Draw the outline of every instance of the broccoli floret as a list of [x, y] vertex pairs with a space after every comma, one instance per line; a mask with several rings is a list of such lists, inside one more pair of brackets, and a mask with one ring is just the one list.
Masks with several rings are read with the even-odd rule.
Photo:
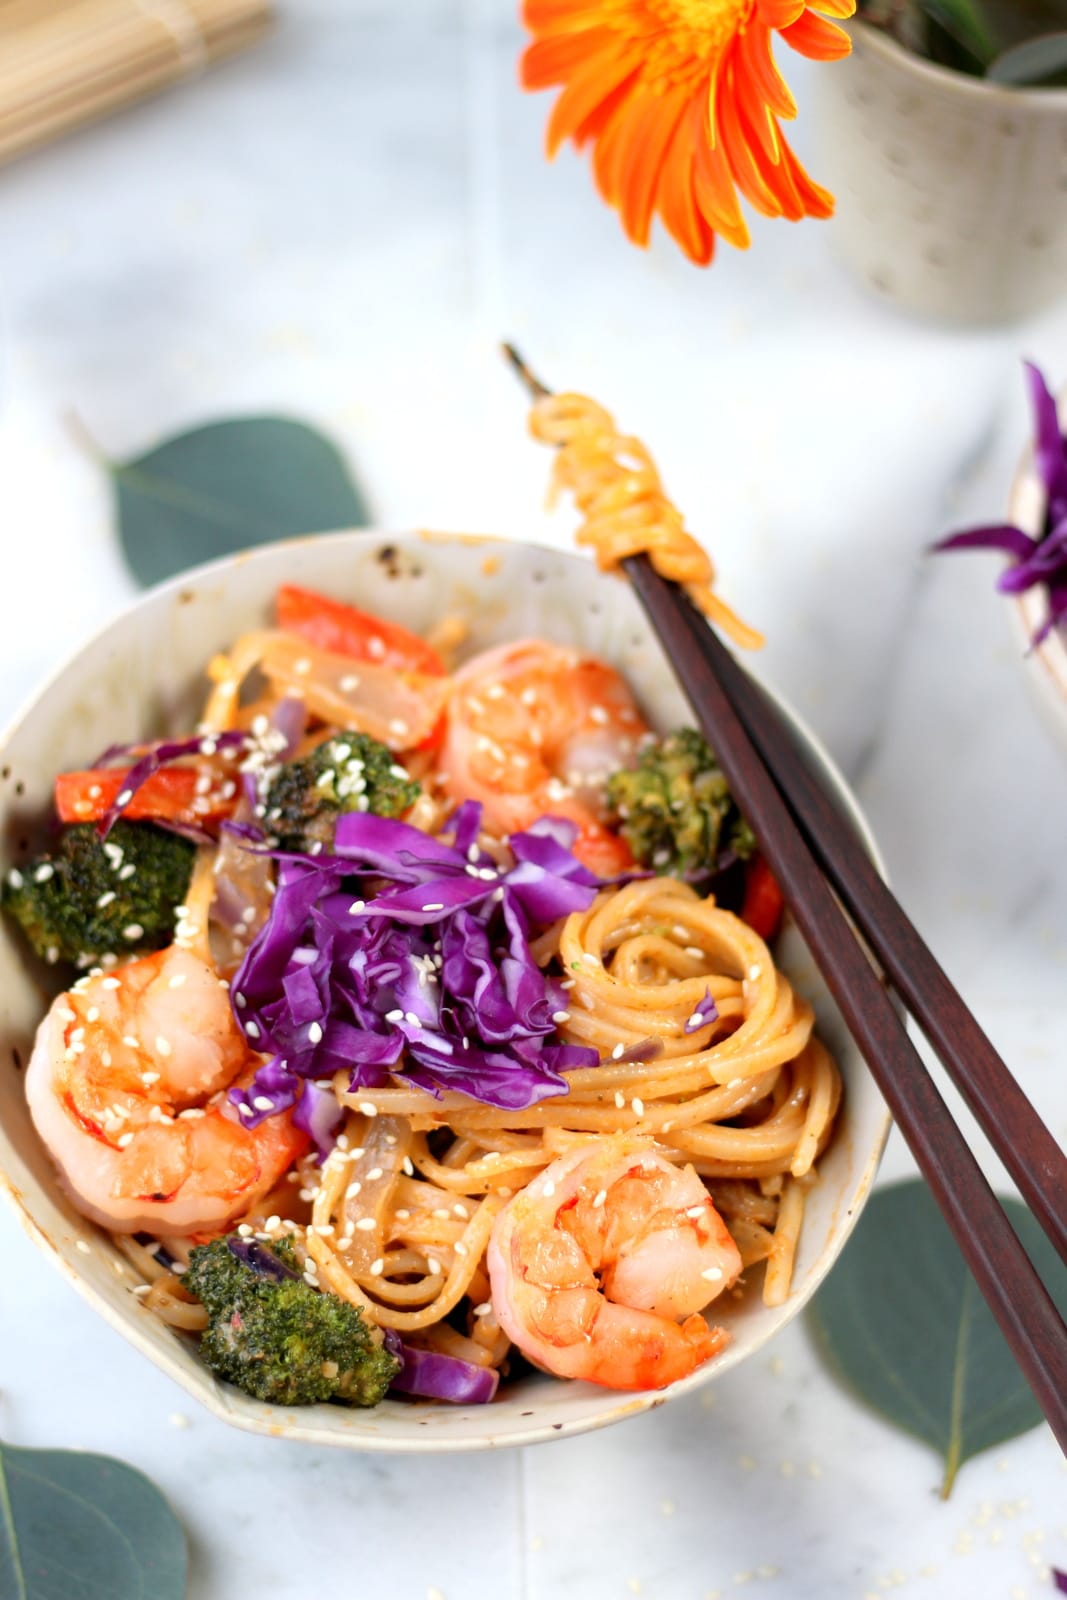
[[385, 745], [363, 733], [347, 733], [326, 740], [303, 759], [284, 765], [271, 784], [266, 799], [267, 820], [283, 849], [306, 850], [314, 845], [331, 846], [339, 815], [357, 810], [395, 819], [408, 809], [421, 791]]
[[210, 1317], [199, 1348], [204, 1361], [218, 1376], [259, 1400], [285, 1405], [301, 1405], [329, 1401], [371, 1407], [380, 1401], [401, 1365], [364, 1321], [361, 1310], [336, 1296], [313, 1289], [301, 1278], [293, 1244], [286, 1240], [271, 1247], [231, 1235], [194, 1248], [182, 1282], [202, 1301]]
[[699, 731], [683, 729], [650, 744], [641, 752], [636, 769], [613, 774], [607, 785], [608, 803], [637, 862], [667, 874], [682, 875], [717, 871], [725, 851], [746, 860], [756, 848], [754, 836], [737, 808], [715, 756]]
[[18, 922], [35, 952], [49, 962], [66, 961], [87, 965], [108, 952], [128, 954], [159, 949], [173, 941], [176, 907], [184, 901], [190, 879], [195, 848], [188, 840], [148, 823], [118, 821], [103, 842], [92, 824], [75, 824], [64, 828], [54, 850], [7, 874], [2, 897], [3, 908]]

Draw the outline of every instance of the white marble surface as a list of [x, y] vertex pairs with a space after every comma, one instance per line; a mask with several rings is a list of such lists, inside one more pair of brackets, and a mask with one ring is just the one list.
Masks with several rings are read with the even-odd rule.
[[[112, 541], [106, 487], [69, 428], [71, 412], [116, 455], [207, 416], [279, 408], [319, 422], [351, 451], [382, 526], [425, 524], [542, 536], [545, 460], [523, 436], [523, 404], [493, 352], [501, 333], [518, 339], [549, 380], [597, 393], [654, 445], [672, 490], [715, 549], [729, 594], [771, 635], [764, 668], [829, 742], [867, 808], [901, 894], [1060, 1138], [1067, 1136], [1067, 867], [1062, 824], [1067, 765], [1033, 715], [1014, 642], [985, 561], [927, 562], [923, 545], [951, 522], [999, 511], [1025, 422], [1017, 358], [1030, 352], [1067, 379], [1067, 307], [1019, 330], [949, 334], [872, 303], [832, 261], [828, 226], [756, 225], [754, 251], [698, 273], [662, 244], [646, 255], [627, 247], [575, 158], [544, 166], [538, 148], [546, 104], [514, 89], [518, 32], [509, 0], [304, 0], [258, 53], [0, 175], [0, 524], [5, 570], [0, 605], [0, 712], [6, 715], [71, 645], [130, 594]], [[383, 1593], [399, 1600], [557, 1600], [712, 1600], [756, 1592], [807, 1600], [858, 1600], [898, 1589], [917, 1600], [1034, 1600], [1051, 1592], [1044, 1564], [1067, 1566], [1067, 1473], [1045, 1429], [967, 1466], [948, 1505], [936, 1499], [937, 1461], [844, 1397], [817, 1368], [803, 1327], [690, 1406], [664, 1409], [614, 1431], [498, 1459], [358, 1459], [240, 1436], [202, 1416], [81, 1305], [2, 1213], [0, 1233], [8, 1273], [0, 1322], [0, 1426], [8, 1439], [109, 1450], [148, 1469], [171, 1497], [190, 1534], [193, 1600]], [[818, 92], [816, 74], [792, 71], [802, 102]], [[908, 1155], [894, 1142], [884, 1176], [908, 1171]]]

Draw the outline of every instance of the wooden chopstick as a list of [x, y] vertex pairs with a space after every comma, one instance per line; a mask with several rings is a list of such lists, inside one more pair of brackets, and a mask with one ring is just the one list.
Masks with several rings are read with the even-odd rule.
[[704, 638], [713, 632], [701, 619], [698, 633], [688, 597], [657, 574], [645, 556], [635, 556], [623, 563], [720, 765], [851, 1032], [915, 1158], [976, 1281], [1032, 1389], [1063, 1451], [1067, 1455], [1067, 1329], [926, 1069], [885, 989], [721, 684]]
[[816, 775], [772, 700], [690, 606], [689, 627], [696, 630], [719, 681], [788, 804], [802, 833], [893, 985], [952, 1077], [1033, 1213], [1062, 1257], [1067, 1263], [1067, 1158], [853, 833], [842, 826], [824, 782]]
[[[716, 670], [724, 648], [680, 588], [659, 576], [645, 555], [625, 559], [624, 567], [704, 732], [782, 890], [798, 925], [966, 1261], [1060, 1445], [1067, 1455], [1067, 1329], [926, 1069], [888, 993], [852, 928], [776, 783], [740, 719]], [[503, 350], [531, 392], [540, 397], [550, 392], [530, 371], [511, 345]], [[706, 646], [714, 638], [718, 651]]]

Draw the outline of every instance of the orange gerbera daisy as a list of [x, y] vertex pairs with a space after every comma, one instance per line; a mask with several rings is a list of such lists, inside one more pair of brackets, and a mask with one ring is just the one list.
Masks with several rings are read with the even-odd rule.
[[646, 246], [655, 213], [687, 255], [700, 265], [711, 261], [716, 233], [740, 249], [751, 242], [738, 200], [741, 193], [760, 214], [794, 219], [832, 215], [833, 196], [811, 180], [782, 135], [778, 120], [796, 116], [796, 104], [774, 63], [771, 46], [775, 31], [800, 54], [823, 61], [844, 57], [852, 48], [846, 32], [826, 18], [852, 16], [856, 0], [649, 0], [524, 0], [523, 17], [534, 38], [521, 59], [521, 81], [528, 90], [563, 86], [548, 123], [546, 144], [550, 158], [568, 137], [579, 147], [592, 142], [594, 175], [602, 197], [618, 211], [630, 240]]

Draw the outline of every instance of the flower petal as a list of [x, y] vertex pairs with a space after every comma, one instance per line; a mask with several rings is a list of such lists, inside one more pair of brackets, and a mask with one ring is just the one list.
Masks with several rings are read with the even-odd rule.
[[631, 54], [616, 47], [614, 54], [603, 51], [574, 73], [559, 95], [551, 113], [546, 131], [546, 149], [549, 156], [554, 156], [563, 142], [569, 137], [581, 144], [579, 131], [587, 121], [610, 96], [638, 70], [639, 63]]
[[700, 265], [708, 265], [714, 253], [714, 232], [702, 214], [697, 203], [692, 119], [691, 115], [682, 117], [676, 128], [665, 159], [658, 195], [658, 211], [665, 227], [691, 261]]
[[771, 48], [771, 34], [767, 28], [753, 22], [739, 37], [737, 43], [737, 71], [751, 86], [753, 91], [759, 95], [773, 115], [792, 120], [797, 114], [796, 102], [780, 74], [774, 61]]
[[769, 29], [779, 30], [785, 28], [798, 20], [804, 14], [806, 7], [806, 0], [757, 0], [756, 9], [756, 18]]
[[694, 105], [689, 117], [694, 127], [694, 174], [696, 199], [703, 217], [711, 227], [738, 248], [748, 248], [750, 237], [740, 209], [732, 174], [721, 143], [710, 144], [705, 131], [705, 120], [700, 108]]
[[666, 156], [678, 124], [689, 102], [688, 91], [682, 90], [666, 96], [645, 93], [635, 97], [632, 110], [628, 110], [626, 129], [618, 160], [618, 187], [617, 202], [625, 229], [632, 241], [642, 246], [647, 246], [653, 212]]
[[1025, 366], [1035, 422], [1035, 461], [1049, 501], [1067, 495], [1067, 446], [1060, 427], [1056, 402], [1039, 368], [1033, 362], [1026, 362]]
[[1010, 554], [1023, 561], [1036, 547], [1036, 542], [1022, 530], [1012, 525], [1004, 524], [968, 529], [937, 541], [931, 548], [935, 552], [965, 549], [995, 550]]
[[829, 16], [846, 19], [855, 15], [857, 8], [856, 0], [810, 0], [810, 9], [817, 11]]
[[799, 53], [812, 59], [827, 61], [840, 59], [849, 55], [852, 48], [851, 39], [845, 31], [834, 23], [827, 21], [809, 10], [795, 22], [780, 30], [782, 38]]

